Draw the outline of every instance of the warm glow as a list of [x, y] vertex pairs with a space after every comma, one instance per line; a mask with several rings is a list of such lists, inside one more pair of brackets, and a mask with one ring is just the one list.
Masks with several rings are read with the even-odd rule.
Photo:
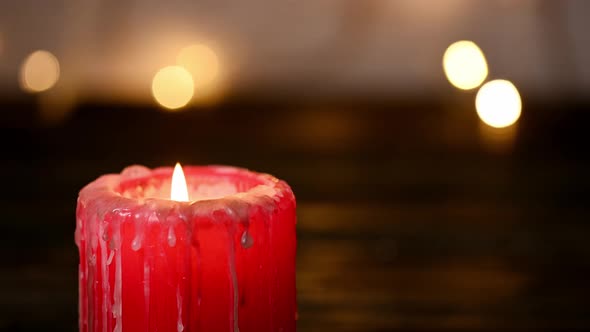
[[449, 46], [445, 52], [443, 58], [443, 67], [448, 80], [451, 84], [460, 89], [467, 90], [476, 88], [484, 81], [488, 74], [488, 69], [485, 57], [480, 48], [474, 43], [470, 41], [458, 41]]
[[22, 65], [20, 75], [22, 88], [31, 92], [40, 92], [50, 89], [58, 81], [60, 74], [60, 67], [57, 58], [49, 52], [41, 50], [34, 52], [28, 56]]
[[181, 166], [178, 162], [175, 166], [172, 177], [171, 186], [171, 200], [183, 202], [188, 202], [189, 198], [187, 185], [184, 173]]
[[40, 95], [38, 102], [38, 116], [40, 121], [43, 125], [52, 126], [57, 125], [62, 123], [71, 115], [75, 108], [76, 102], [76, 93], [74, 84], [64, 80], [60, 85]]
[[483, 85], [479, 90], [476, 97], [476, 110], [481, 120], [488, 125], [493, 127], [500, 128], [506, 127], [513, 124], [519, 119], [521, 112], [521, 99], [518, 91], [512, 83], [506, 80], [494, 80]]
[[214, 83], [217, 78], [219, 71], [219, 60], [217, 54], [212, 49], [205, 45], [201, 44], [196, 44], [184, 48], [180, 51], [177, 57], [177, 65], [181, 66], [187, 69], [193, 76], [197, 90], [198, 88], [207, 87]]
[[192, 76], [185, 68], [178, 66], [170, 66], [160, 69], [153, 78], [152, 87], [152, 93], [157, 102], [167, 109], [177, 109], [186, 105], [191, 99], [193, 95], [194, 87]]

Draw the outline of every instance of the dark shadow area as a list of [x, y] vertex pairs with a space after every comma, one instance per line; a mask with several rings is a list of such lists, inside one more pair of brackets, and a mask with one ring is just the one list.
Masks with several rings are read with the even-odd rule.
[[524, 329], [537, 330], [586, 329], [590, 324], [584, 298], [589, 295], [590, 253], [587, 245], [589, 192], [588, 153], [584, 136], [589, 117], [585, 103], [562, 102], [525, 103], [526, 115], [518, 122], [518, 131], [506, 141], [488, 140], [468, 106], [427, 100], [414, 102], [323, 102], [318, 107], [295, 101], [266, 103], [242, 98], [235, 102], [172, 114], [155, 108], [104, 104], [82, 105], [64, 123], [51, 127], [39, 124], [34, 105], [20, 102], [2, 105], [4, 124], [0, 136], [3, 146], [3, 191], [1, 205], [4, 217], [0, 227], [0, 312], [0, 329], [8, 331], [77, 330], [77, 252], [73, 241], [75, 200], [79, 189], [102, 173], [118, 172], [128, 164], [171, 165], [178, 160], [186, 164], [231, 164], [276, 174], [290, 183], [298, 198], [298, 290], [300, 331], [384, 331], [393, 328], [417, 331]]

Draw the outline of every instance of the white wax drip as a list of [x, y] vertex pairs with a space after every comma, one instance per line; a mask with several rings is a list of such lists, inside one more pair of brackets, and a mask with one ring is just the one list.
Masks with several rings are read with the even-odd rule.
[[112, 309], [115, 320], [114, 332], [122, 332], [122, 268], [121, 245], [121, 226], [119, 221], [115, 227], [116, 231], [114, 235], [114, 240], [116, 244], [115, 255], [115, 283], [114, 292], [113, 296], [114, 302]]
[[177, 299], [177, 311], [178, 315], [177, 322], [177, 332], [183, 332], [184, 328], [182, 317], [182, 296], [181, 296], [179, 287], [178, 286], [176, 295]]
[[138, 251], [142, 246], [143, 235], [143, 231], [141, 229], [141, 225], [137, 224], [136, 225], [136, 234], [133, 240], [132, 239], [131, 247], [133, 251]]
[[114, 256], [115, 250], [111, 250], [106, 262], [107, 265], [110, 265], [112, 263]]
[[79, 294], [78, 301], [79, 299], [78, 308], [80, 317], [79, 318], [79, 324], [80, 330], [83, 330], [83, 326], [87, 326], [87, 304], [84, 298], [83, 297], [83, 287], [85, 287], [85, 278], [80, 265], [79, 280], [79, 284], [78, 288]]
[[102, 331], [107, 332], [108, 313], [111, 309], [109, 296], [110, 292], [109, 275], [109, 261], [105, 262], [104, 260], [107, 255], [108, 238], [105, 231], [103, 226], [103, 222], [100, 222], [100, 231], [103, 235], [98, 244], [100, 248], [101, 260], [101, 268], [102, 290], [102, 296], [103, 294], [102, 303]]
[[175, 226], [171, 225], [167, 236], [167, 241], [169, 246], [171, 247], [175, 247], [176, 243], [176, 236], [175, 232], [174, 227]]
[[[89, 234], [84, 234], [84, 242], [86, 258], [88, 258], [84, 260], [84, 267], [85, 275], [84, 273], [85, 282], [83, 287], [85, 288], [86, 299], [84, 301], [84, 314], [85, 312], [84, 322], [83, 322], [87, 329], [92, 329], [93, 319], [92, 321], [93, 315], [92, 310], [90, 310], [91, 304], [92, 284], [92, 280], [90, 270], [90, 260], [88, 256], [91, 251], [91, 247], [90, 243]], [[87, 228], [85, 228], [85, 233], [87, 232]]]

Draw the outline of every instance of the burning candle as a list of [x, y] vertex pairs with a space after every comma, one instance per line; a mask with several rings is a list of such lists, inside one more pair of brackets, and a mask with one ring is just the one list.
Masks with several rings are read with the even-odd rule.
[[295, 197], [287, 184], [269, 175], [226, 166], [186, 167], [186, 181], [181, 168], [178, 164], [173, 174], [172, 168], [149, 169], [141, 166], [130, 166], [120, 174], [104, 175], [82, 189], [78, 198], [76, 238], [80, 256], [79, 275], [79, 331], [137, 332], [142, 331], [239, 331], [244, 332], [295, 331], [296, 319], [295, 278]]

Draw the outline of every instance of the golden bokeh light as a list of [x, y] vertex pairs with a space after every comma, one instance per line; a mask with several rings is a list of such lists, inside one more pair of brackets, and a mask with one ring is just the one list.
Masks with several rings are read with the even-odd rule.
[[453, 43], [449, 46], [445, 52], [443, 58], [443, 68], [447, 78], [452, 85], [460, 89], [467, 90], [473, 89], [481, 85], [488, 75], [488, 66], [484, 55], [480, 48], [473, 42], [464, 40]]
[[187, 69], [192, 74], [197, 89], [203, 88], [207, 88], [215, 83], [218, 77], [220, 66], [217, 54], [209, 47], [203, 44], [195, 44], [186, 47], [181, 50], [177, 56], [176, 60], [178, 65]]
[[154, 77], [152, 83], [152, 93], [156, 101], [165, 108], [173, 110], [183, 107], [190, 101], [193, 96], [194, 90], [194, 83], [191, 74], [184, 68], [180, 66], [168, 66], [159, 70]]
[[60, 74], [60, 68], [59, 63], [56, 57], [48, 51], [39, 50], [32, 53], [26, 58], [21, 67], [20, 74], [20, 82], [23, 89], [30, 92], [39, 92], [47, 90], [54, 86], [58, 81]]
[[483, 85], [479, 90], [476, 97], [476, 110], [481, 120], [488, 125], [497, 128], [502, 128], [507, 127], [515, 123], [520, 118], [522, 105], [520, 95], [517, 89], [510, 81], [504, 80], [493, 80]]

